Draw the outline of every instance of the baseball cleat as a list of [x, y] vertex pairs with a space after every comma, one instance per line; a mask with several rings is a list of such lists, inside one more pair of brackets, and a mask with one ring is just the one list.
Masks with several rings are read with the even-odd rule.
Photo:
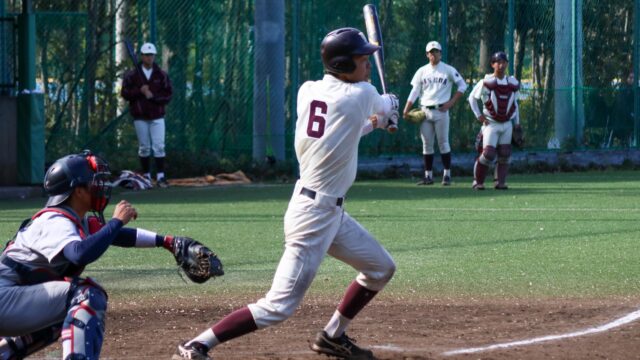
[[169, 184], [165, 178], [163, 178], [157, 181], [157, 186], [161, 188], [168, 188], [169, 186]]
[[508, 186], [505, 184], [495, 184], [494, 188], [497, 190], [508, 190]]
[[484, 184], [480, 184], [474, 181], [472, 187], [473, 190], [485, 190], [485, 188]]
[[311, 349], [318, 353], [336, 357], [341, 359], [360, 360], [367, 360], [374, 359], [372, 351], [358, 347], [354, 343], [355, 340], [349, 337], [345, 334], [336, 338], [330, 338], [325, 331], [321, 331], [317, 335], [314, 343], [311, 344]]
[[447, 186], [451, 185], [451, 177], [449, 176], [443, 176], [442, 184], [443, 186]]
[[180, 344], [178, 345], [176, 353], [172, 356], [171, 360], [214, 360], [207, 355], [208, 350], [205, 345], [197, 342], [187, 345], [187, 343]]
[[431, 177], [425, 177], [415, 185], [421, 186], [422, 185], [431, 185], [435, 183]]

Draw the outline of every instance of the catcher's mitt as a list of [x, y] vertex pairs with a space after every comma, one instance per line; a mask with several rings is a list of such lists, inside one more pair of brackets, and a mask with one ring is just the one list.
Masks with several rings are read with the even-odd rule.
[[177, 264], [184, 272], [191, 281], [198, 283], [203, 283], [212, 277], [220, 276], [224, 275], [223, 266], [216, 254], [208, 248], [199, 242], [190, 237], [174, 237], [173, 252]]
[[419, 124], [426, 119], [426, 116], [424, 112], [420, 109], [416, 108], [409, 111], [407, 115], [403, 118], [408, 121], [415, 124]]
[[512, 145], [517, 146], [515, 147], [521, 148], [523, 147], [525, 142], [524, 135], [522, 127], [518, 125], [513, 128], [512, 135]]

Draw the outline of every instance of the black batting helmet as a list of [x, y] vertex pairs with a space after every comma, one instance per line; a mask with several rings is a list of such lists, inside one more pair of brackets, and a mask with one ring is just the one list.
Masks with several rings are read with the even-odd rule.
[[492, 63], [496, 62], [500, 60], [505, 60], [503, 61], [508, 62], [508, 59], [506, 53], [502, 51], [497, 51], [499, 52], [495, 52], [491, 57], [490, 62]]
[[365, 36], [360, 30], [353, 28], [341, 28], [332, 31], [326, 35], [321, 44], [321, 54], [323, 63], [326, 70], [331, 73], [350, 73], [354, 71], [356, 66], [352, 56], [359, 55], [371, 55], [381, 47], [372, 44], [368, 42]]
[[88, 186], [92, 197], [92, 210], [100, 212], [107, 206], [110, 196], [111, 185], [108, 181], [110, 175], [110, 171], [107, 163], [101, 158], [92, 154], [90, 150], [86, 150], [81, 153], [69, 155], [59, 159], [48, 169], [44, 179], [44, 188], [49, 197], [46, 206], [57, 206], [65, 202], [72, 193], [75, 188], [79, 186]]

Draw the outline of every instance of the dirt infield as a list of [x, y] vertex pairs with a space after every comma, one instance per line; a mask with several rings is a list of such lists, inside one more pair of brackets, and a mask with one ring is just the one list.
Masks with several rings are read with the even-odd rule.
[[[638, 309], [638, 299], [592, 300], [546, 300], [534, 301], [512, 300], [437, 299], [412, 301], [408, 299], [392, 299], [380, 297], [364, 310], [350, 328], [349, 334], [357, 339], [359, 345], [372, 348], [378, 359], [634, 359], [640, 358], [640, 320], [602, 333], [524, 346], [465, 355], [445, 356], [443, 352], [572, 332], [604, 325]], [[193, 337], [213, 322], [230, 311], [255, 299], [241, 298], [218, 300], [185, 297], [171, 300], [166, 299], [135, 301], [111, 299], [102, 359], [169, 359], [178, 341]], [[282, 324], [231, 341], [218, 347], [211, 354], [217, 359], [324, 359], [309, 350], [308, 341], [323, 327], [335, 308], [335, 299], [329, 300], [308, 296], [303, 305], [293, 317]]]

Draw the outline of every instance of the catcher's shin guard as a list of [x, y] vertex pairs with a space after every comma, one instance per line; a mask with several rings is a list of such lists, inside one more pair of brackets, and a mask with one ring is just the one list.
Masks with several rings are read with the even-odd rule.
[[488, 166], [484, 164], [478, 159], [475, 163], [474, 168], [474, 183], [482, 185], [484, 183], [488, 169]]
[[505, 145], [499, 145], [497, 150], [498, 154], [498, 157], [496, 166], [497, 188], [504, 188], [508, 171], [511, 153], [512, 153], [512, 147], [509, 143]]
[[10, 337], [0, 338], [0, 360], [14, 360], [23, 359], [30, 355], [35, 353], [55, 342], [60, 337], [61, 329], [61, 323], [35, 332], [27, 335], [16, 337]]
[[63, 359], [70, 360], [99, 359], [103, 339], [104, 329], [104, 316], [107, 306], [107, 297], [105, 292], [99, 286], [89, 279], [82, 281], [73, 291], [70, 307], [63, 324], [62, 337]]
[[496, 166], [497, 171], [497, 178], [496, 187], [499, 188], [504, 188], [506, 185], [506, 178], [508, 173], [509, 163], [503, 163], [499, 162]]

